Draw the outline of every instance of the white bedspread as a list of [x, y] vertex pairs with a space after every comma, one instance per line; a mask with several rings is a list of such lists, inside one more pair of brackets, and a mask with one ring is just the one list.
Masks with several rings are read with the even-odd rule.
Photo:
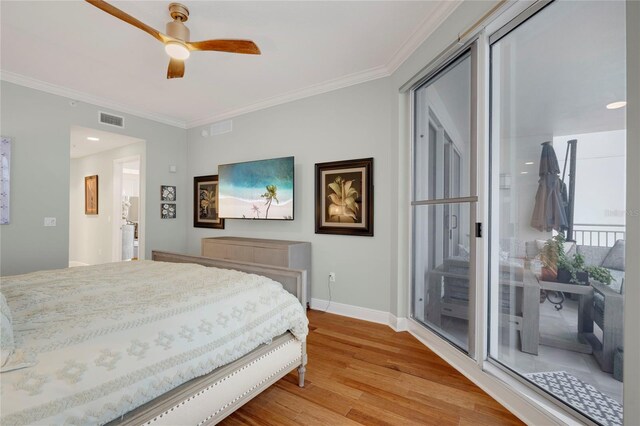
[[246, 354], [261, 344], [289, 330], [299, 339], [304, 340], [308, 331], [308, 322], [301, 304], [278, 283], [264, 277], [197, 265], [146, 261], [135, 261], [42, 272], [3, 278], [2, 288], [12, 312], [15, 343], [18, 350], [9, 364], [18, 365], [33, 361], [34, 366], [1, 373], [1, 424], [5, 426], [19, 424], [101, 424], [109, 421], [193, 378], [205, 374]]

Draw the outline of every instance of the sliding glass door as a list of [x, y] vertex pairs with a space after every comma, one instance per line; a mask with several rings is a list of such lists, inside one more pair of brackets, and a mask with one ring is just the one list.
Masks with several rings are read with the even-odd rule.
[[416, 88], [413, 93], [414, 109], [412, 222], [413, 226], [412, 239], [412, 317], [465, 352], [472, 352], [469, 335], [474, 323], [474, 275], [472, 222], [476, 199], [472, 179], [472, 165], [475, 160], [475, 145], [472, 141], [472, 65], [473, 56], [472, 48]]
[[623, 313], [624, 287], [626, 126], [625, 121], [625, 3], [620, 1], [602, 2], [555, 1], [525, 19], [520, 17], [491, 37], [491, 165], [490, 306], [489, 357], [519, 377], [595, 422], [606, 425], [622, 424]]

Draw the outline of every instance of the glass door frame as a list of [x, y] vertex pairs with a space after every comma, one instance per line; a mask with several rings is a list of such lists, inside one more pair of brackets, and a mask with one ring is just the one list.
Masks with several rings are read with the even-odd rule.
[[[472, 105], [478, 128], [472, 134], [477, 137], [478, 170], [477, 177], [477, 220], [485, 225], [482, 237], [476, 239], [475, 250], [477, 290], [475, 359], [471, 359], [409, 316], [413, 308], [413, 290], [411, 286], [412, 262], [412, 209], [409, 202], [404, 201], [400, 210], [403, 231], [399, 243], [398, 254], [402, 272], [399, 276], [405, 283], [406, 293], [401, 294], [407, 314], [406, 326], [397, 323], [400, 330], [404, 328], [507, 407], [514, 409], [525, 419], [535, 419], [540, 422], [573, 424], [577, 421], [587, 424], [592, 424], [583, 416], [535, 390], [505, 368], [487, 357], [488, 339], [488, 289], [481, 284], [489, 280], [489, 229], [486, 225], [489, 219], [490, 204], [488, 198], [491, 169], [489, 150], [490, 103], [489, 70], [489, 38], [508, 25], [522, 22], [552, 0], [517, 0], [496, 5], [469, 27], [463, 28], [449, 44], [443, 44], [437, 53], [428, 55], [428, 63], [398, 87], [400, 106], [401, 165], [413, 161], [414, 112], [412, 91], [424, 77], [443, 67], [474, 41], [478, 40], [477, 48], [479, 52], [476, 72], [473, 76], [476, 83], [477, 102]], [[640, 366], [627, 362], [624, 381], [625, 419], [640, 418], [640, 405], [635, 403], [640, 392], [640, 382], [633, 384], [630, 380], [640, 377]], [[640, 158], [640, 147], [636, 145], [640, 134], [640, 121], [627, 121], [627, 182], [636, 182], [639, 171], [631, 167], [631, 162]], [[627, 52], [638, 52], [640, 28], [640, 3], [627, 0]], [[631, 264], [631, 259], [640, 255], [640, 243], [628, 244], [626, 257], [630, 276], [640, 276], [640, 266]], [[640, 211], [640, 196], [632, 185], [627, 185], [627, 208], [634, 212]], [[637, 357], [640, 352], [640, 344], [631, 341], [632, 327], [625, 327], [626, 355]], [[413, 195], [413, 180], [408, 169], [401, 174], [401, 182], [405, 185], [404, 196], [410, 200]], [[640, 310], [626, 309], [625, 314], [625, 325], [640, 323]], [[640, 223], [629, 220], [627, 226], [628, 235], [640, 241]], [[640, 86], [635, 82], [627, 85], [627, 98], [635, 100], [640, 99]], [[627, 74], [631, 75], [638, 70], [637, 53], [627, 57]], [[630, 102], [627, 106], [627, 117], [637, 115], [639, 106]], [[640, 289], [627, 288], [626, 296], [638, 300]]]
[[[475, 37], [462, 45], [448, 56], [411, 87], [409, 91], [410, 105], [410, 177], [409, 181], [410, 199], [409, 239], [410, 247], [409, 269], [410, 267], [409, 317], [457, 349], [466, 354], [473, 359], [477, 359], [478, 355], [477, 339], [478, 329], [476, 318], [477, 295], [476, 228], [478, 198], [477, 177], [478, 163], [477, 144], [478, 54], [478, 37]], [[416, 206], [445, 205], [458, 205], [469, 204], [469, 311], [467, 341], [468, 350], [463, 349], [448, 339], [437, 330], [421, 322], [414, 318], [415, 301], [414, 270], [415, 263], [414, 254], [414, 242], [416, 237], [414, 233], [414, 210]], [[447, 198], [438, 198], [422, 200], [415, 200], [415, 157], [416, 115], [416, 91], [449, 70], [453, 66], [468, 57], [470, 58], [470, 92], [469, 189], [469, 195]]]
[[[485, 107], [488, 112], [483, 123], [487, 126], [484, 138], [487, 150], [485, 162], [487, 177], [487, 183], [486, 188], [481, 188], [482, 195], [487, 201], [487, 208], [485, 214], [487, 227], [484, 263], [480, 268], [485, 268], [485, 279], [487, 283], [485, 304], [486, 314], [484, 318], [484, 353], [479, 363], [484, 371], [500, 379], [516, 391], [518, 388], [521, 395], [526, 395], [550, 412], [554, 413], [560, 421], [562, 413], [566, 419], [577, 420], [586, 425], [599, 426], [593, 420], [545, 390], [533, 384], [514, 369], [490, 355], [491, 339], [497, 339], [493, 335], [492, 324], [497, 321], [497, 317], [492, 315], [490, 304], [491, 294], [491, 287], [489, 283], [496, 279], [497, 272], [494, 267], [492, 259], [499, 258], [498, 248], [491, 243], [499, 240], [495, 224], [495, 219], [491, 213], [496, 207], [497, 195], [494, 187], [499, 184], [499, 177], [495, 174], [494, 165], [493, 122], [492, 89], [493, 85], [491, 51], [493, 45], [519, 27], [543, 9], [556, 1], [554, 0], [538, 0], [526, 7], [520, 6], [516, 15], [505, 13], [510, 19], [498, 19], [486, 28], [483, 35], [485, 51], [483, 57], [486, 73], [486, 82]], [[625, 407], [623, 421], [626, 426], [626, 420], [631, 418], [632, 407]], [[627, 120], [627, 147], [630, 140]], [[633, 367], [625, 365], [625, 373]], [[626, 403], [626, 388], [623, 392]], [[625, 177], [629, 182], [629, 171]], [[628, 321], [623, 321], [625, 329]], [[629, 253], [625, 253], [626, 258], [629, 259]], [[624, 374], [625, 383], [628, 375]], [[524, 388], [529, 392], [524, 394]]]

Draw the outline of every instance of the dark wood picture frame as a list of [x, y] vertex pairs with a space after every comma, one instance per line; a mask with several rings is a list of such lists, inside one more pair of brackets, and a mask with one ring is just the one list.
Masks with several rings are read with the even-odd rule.
[[[224, 229], [224, 219], [219, 217], [219, 205], [218, 196], [219, 192], [218, 179], [218, 175], [194, 176], [194, 205], [193, 209], [194, 217], [193, 227], [220, 229]], [[209, 194], [212, 189], [216, 192], [213, 201], [211, 205], [211, 197]], [[201, 191], [206, 191], [205, 195]], [[202, 204], [204, 200], [206, 205]], [[213, 213], [210, 212], [213, 207]]]
[[374, 205], [373, 158], [359, 159], [321, 163], [315, 164], [315, 211], [316, 217], [315, 234], [332, 234], [362, 236], [374, 236]]
[[85, 176], [85, 215], [98, 215], [98, 206], [99, 194], [98, 175], [94, 175], [90, 176]]
[[176, 186], [168, 185], [161, 185], [160, 196], [161, 201], [164, 202], [176, 202], [177, 196]]

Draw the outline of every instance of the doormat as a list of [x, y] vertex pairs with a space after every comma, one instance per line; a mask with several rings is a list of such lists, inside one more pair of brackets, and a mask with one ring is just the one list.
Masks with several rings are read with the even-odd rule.
[[552, 372], [547, 372], [524, 374], [527, 378], [537, 385], [581, 412], [587, 415], [597, 422], [607, 426], [612, 425], [623, 425], [623, 407], [618, 402], [599, 391], [593, 386], [584, 382], [564, 371], [554, 371]]

